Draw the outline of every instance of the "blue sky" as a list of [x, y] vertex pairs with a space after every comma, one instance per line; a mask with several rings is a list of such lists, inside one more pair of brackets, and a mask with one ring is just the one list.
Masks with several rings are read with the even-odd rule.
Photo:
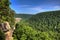
[[35, 14], [40, 12], [49, 11], [56, 10], [60, 10], [60, 0], [10, 0], [11, 4], [11, 6], [10, 4], [11, 9], [15, 10], [16, 13], [20, 13], [29, 14]]

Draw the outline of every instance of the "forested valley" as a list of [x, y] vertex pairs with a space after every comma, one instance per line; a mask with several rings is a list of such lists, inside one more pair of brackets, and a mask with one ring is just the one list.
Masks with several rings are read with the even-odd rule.
[[[13, 24], [15, 28], [15, 29], [12, 36], [13, 38], [13, 40], [60, 40], [60, 10], [53, 11], [49, 11], [38, 13], [33, 15], [23, 14], [16, 14], [14, 10], [13, 10], [9, 7], [10, 3], [9, 0], [1, 0], [0, 3], [0, 24], [6, 22], [6, 21], [9, 22], [11, 28], [13, 28]], [[5, 40], [5, 38], [4, 31], [0, 30], [0, 40]], [[19, 20], [21, 21], [15, 24], [15, 18], [22, 18], [22, 20]], [[25, 18], [26, 18], [26, 19], [25, 20]]]
[[60, 40], [60, 10], [56, 10], [58, 11], [51, 11], [39, 13], [35, 15], [34, 15], [30, 18], [26, 20], [22, 20], [16, 25], [16, 29], [15, 29], [14, 33], [13, 37], [14, 35], [14, 39], [19, 40]]

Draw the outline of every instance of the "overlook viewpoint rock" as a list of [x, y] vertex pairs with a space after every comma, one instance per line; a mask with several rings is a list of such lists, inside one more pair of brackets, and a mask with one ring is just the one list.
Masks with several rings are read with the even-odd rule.
[[[10, 26], [9, 22], [5, 22], [0, 24], [0, 29], [4, 32], [5, 36], [5, 40], [13, 40], [13, 37], [12, 36], [15, 29], [15, 25], [12, 29]], [[21, 18], [15, 18], [15, 24], [18, 22], [20, 22]]]

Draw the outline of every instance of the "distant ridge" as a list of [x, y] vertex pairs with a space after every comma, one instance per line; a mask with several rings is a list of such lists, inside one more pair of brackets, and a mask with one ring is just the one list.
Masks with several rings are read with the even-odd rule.
[[18, 18], [27, 19], [31, 17], [33, 15], [31, 14], [15, 14], [15, 17]]

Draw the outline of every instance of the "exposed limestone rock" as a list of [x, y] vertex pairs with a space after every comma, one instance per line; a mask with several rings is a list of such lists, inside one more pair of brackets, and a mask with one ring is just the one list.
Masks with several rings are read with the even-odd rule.
[[[3, 22], [5, 23], [0, 23], [0, 28], [5, 34], [5, 40], [13, 40], [13, 37], [12, 36], [15, 29], [15, 25], [13, 25], [13, 28], [11, 28], [9, 22]], [[20, 22], [21, 18], [15, 18], [15, 24], [19, 22]]]
[[4, 31], [5, 32], [11, 29], [11, 28], [8, 22], [5, 22], [0, 24], [0, 29]]
[[8, 40], [13, 40], [12, 34], [13, 36], [13, 30], [10, 30], [5, 33], [6, 37], [5, 39]]
[[13, 32], [11, 31], [13, 31], [10, 26], [9, 23], [10, 22], [5, 22], [4, 24], [4, 28], [5, 26], [8, 31], [5, 32], [6, 38], [4, 39], [8, 40], [11, 40], [12, 38], [12, 36]]
[[0, 29], [3, 30], [4, 34], [5, 32], [5, 40], [13, 40], [12, 36], [13, 34], [13, 32], [15, 28], [12, 29], [9, 24], [9, 22], [5, 22], [0, 24]]
[[5, 26], [7, 30], [10, 30], [11, 28], [9, 22], [5, 22], [4, 24], [4, 28]]

